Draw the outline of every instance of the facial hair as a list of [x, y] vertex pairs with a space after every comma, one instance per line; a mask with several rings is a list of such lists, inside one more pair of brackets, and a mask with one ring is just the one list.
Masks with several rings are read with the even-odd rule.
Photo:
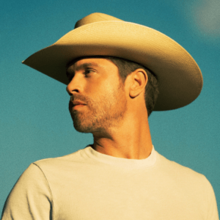
[[71, 101], [76, 100], [85, 103], [85, 108], [81, 111], [73, 110], [70, 101], [69, 108], [70, 112], [73, 122], [75, 129], [80, 132], [87, 133], [103, 132], [111, 128], [117, 126], [121, 122], [123, 118], [127, 108], [127, 104], [125, 94], [123, 88], [119, 87], [120, 88], [108, 97], [105, 95], [101, 95], [94, 100], [88, 97], [86, 97], [80, 94], [76, 94], [72, 96]]

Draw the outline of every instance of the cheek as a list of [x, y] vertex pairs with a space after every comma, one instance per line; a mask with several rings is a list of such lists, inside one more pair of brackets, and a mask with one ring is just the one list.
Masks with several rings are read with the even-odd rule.
[[111, 83], [109, 82], [99, 82], [95, 81], [97, 82], [87, 83], [87, 85], [85, 85], [84, 90], [85, 94], [87, 94], [89, 96], [94, 97], [92, 98], [98, 97], [104, 94], [112, 94], [115, 89]]
[[84, 95], [90, 98], [96, 104], [94, 105], [99, 105], [103, 106], [104, 103], [108, 104], [108, 105], [115, 102], [115, 98], [116, 99], [120, 98], [116, 96], [121, 92], [123, 85], [123, 83], [118, 79], [114, 77], [109, 77], [107, 78], [99, 78], [95, 80], [90, 80], [85, 84], [84, 91]]
[[84, 85], [84, 92], [89, 95], [90, 94], [96, 94], [104, 87], [102, 82], [99, 81], [101, 80], [95, 80], [89, 79]]

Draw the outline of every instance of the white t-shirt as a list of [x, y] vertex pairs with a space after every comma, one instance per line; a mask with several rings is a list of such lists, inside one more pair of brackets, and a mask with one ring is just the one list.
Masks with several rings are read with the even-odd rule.
[[28, 168], [21, 176], [9, 196], [3, 214], [3, 220], [27, 220], [31, 219], [40, 220], [47, 220], [51, 219], [56, 220], [219, 220], [215, 196], [211, 185], [207, 179], [201, 174], [167, 159], [158, 153], [153, 149], [151, 154], [148, 158], [139, 160], [118, 158], [96, 152], [92, 147], [89, 146], [83, 149], [69, 155], [57, 158], [44, 159], [31, 164]]

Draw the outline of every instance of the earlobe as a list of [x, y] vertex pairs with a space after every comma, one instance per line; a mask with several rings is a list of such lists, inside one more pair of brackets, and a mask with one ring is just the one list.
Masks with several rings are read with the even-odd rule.
[[145, 87], [147, 83], [148, 79], [148, 76], [145, 70], [141, 69], [136, 69], [135, 71], [131, 73], [131, 80], [130, 93], [130, 97], [133, 98], [137, 97], [139, 95], [143, 92], [145, 92]]

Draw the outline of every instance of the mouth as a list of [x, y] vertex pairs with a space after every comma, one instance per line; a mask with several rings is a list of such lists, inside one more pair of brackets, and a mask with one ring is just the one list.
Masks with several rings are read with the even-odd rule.
[[75, 101], [70, 101], [69, 104], [70, 109], [71, 109], [75, 110], [85, 106], [86, 104], [80, 101], [74, 100]]

